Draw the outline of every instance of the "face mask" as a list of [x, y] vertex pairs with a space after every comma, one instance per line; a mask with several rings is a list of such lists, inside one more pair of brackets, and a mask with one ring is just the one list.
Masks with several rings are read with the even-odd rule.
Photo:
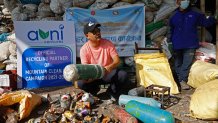
[[188, 8], [190, 1], [188, 0], [184, 0], [186, 1], [181, 1], [180, 4], [180, 8], [184, 9]]

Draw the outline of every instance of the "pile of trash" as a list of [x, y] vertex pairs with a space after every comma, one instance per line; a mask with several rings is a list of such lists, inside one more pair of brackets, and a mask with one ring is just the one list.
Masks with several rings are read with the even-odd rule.
[[[44, 93], [46, 94], [36, 94], [31, 91], [25, 90], [13, 91], [4, 93], [0, 97], [0, 114], [3, 113], [0, 118], [0, 122], [21, 122], [25, 121], [29, 123], [33, 123], [37, 122], [41, 123], [54, 122], [59, 122], [64, 123], [68, 122], [85, 123], [94, 123], [92, 122], [101, 123], [111, 123], [109, 122], [118, 123], [125, 123], [129, 122], [133, 123], [137, 123], [140, 121], [144, 122], [160, 120], [164, 123], [174, 123], [175, 120], [171, 112], [161, 109], [161, 103], [152, 98], [127, 95], [120, 95], [119, 100], [117, 100], [119, 105], [114, 101], [110, 99], [106, 100], [102, 100], [80, 89], [73, 88], [68, 92], [62, 92], [54, 94]], [[134, 94], [132, 93], [136, 88], [129, 93]], [[33, 114], [37, 112], [37, 116]], [[45, 108], [40, 108], [42, 106]], [[154, 116], [153, 114], [157, 114]]]

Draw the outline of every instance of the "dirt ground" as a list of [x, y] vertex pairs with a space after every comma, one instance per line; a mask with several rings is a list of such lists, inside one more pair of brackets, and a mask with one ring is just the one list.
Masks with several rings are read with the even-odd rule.
[[[189, 116], [189, 103], [192, 95], [194, 91], [194, 89], [190, 90], [183, 91], [179, 94], [178, 95], [174, 95], [174, 98], [178, 99], [178, 100], [177, 104], [175, 104], [167, 108], [166, 110], [171, 112], [174, 116], [176, 120], [176, 123], [218, 123], [218, 121], [205, 121], [197, 119], [190, 117]], [[63, 93], [69, 92], [73, 90], [76, 90], [72, 87], [57, 87], [53, 88], [44, 88], [32, 90], [30, 90], [40, 95], [44, 95], [49, 94], [53, 96], [57, 96], [58, 94]], [[35, 109], [34, 110], [29, 117], [29, 119], [34, 118], [36, 118], [40, 116], [40, 112], [42, 112], [46, 109], [46, 105], [42, 105], [40, 106], [39, 106]], [[100, 99], [104, 101], [108, 99], [106, 97], [105, 94], [105, 89], [102, 89], [99, 94], [98, 93]], [[23, 122], [27, 122], [28, 121], [28, 117], [25, 121], [21, 121]]]

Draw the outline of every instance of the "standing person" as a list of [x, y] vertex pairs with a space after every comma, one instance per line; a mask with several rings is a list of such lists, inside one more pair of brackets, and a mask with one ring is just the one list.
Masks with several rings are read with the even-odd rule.
[[190, 87], [187, 83], [190, 69], [195, 57], [195, 52], [196, 50], [199, 46], [198, 32], [198, 28], [196, 27], [200, 26], [207, 27], [212, 25], [216, 22], [215, 18], [211, 17], [207, 17], [203, 14], [194, 10], [194, 9], [190, 7], [190, 0], [176, 0], [177, 5], [179, 5], [178, 9], [176, 10], [170, 18], [169, 22], [170, 30], [170, 34], [169, 38], [172, 43], [173, 47], [174, 65], [176, 73], [178, 77], [178, 81], [180, 82], [181, 89], [183, 90], [190, 89]]
[[97, 64], [103, 66], [105, 69], [106, 74], [102, 79], [90, 80], [82, 80], [78, 81], [78, 84], [79, 88], [91, 93], [91, 94], [96, 95], [100, 89], [99, 85], [104, 84], [110, 84], [110, 86], [107, 91], [112, 95], [109, 96], [114, 96], [118, 94], [118, 93], [121, 89], [121, 87], [128, 84], [127, 82], [129, 82], [127, 78], [128, 78], [127, 73], [124, 71], [120, 70], [117, 68], [120, 63], [120, 60], [117, 52], [113, 43], [110, 41], [101, 37], [100, 26], [102, 26], [98, 23], [88, 22], [84, 27], [84, 33], [88, 41], [81, 47], [80, 51], [80, 55], [81, 63], [84, 64]]

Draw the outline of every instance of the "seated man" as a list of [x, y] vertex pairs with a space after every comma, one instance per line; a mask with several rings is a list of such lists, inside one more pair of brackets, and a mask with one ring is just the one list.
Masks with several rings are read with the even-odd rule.
[[103, 66], [105, 69], [105, 75], [102, 79], [90, 80], [92, 79], [86, 80], [82, 80], [78, 81], [78, 87], [94, 95], [96, 95], [100, 89], [99, 85], [110, 84], [110, 86], [106, 92], [110, 92], [110, 96], [119, 96], [119, 92], [123, 89], [120, 89], [125, 85], [129, 86], [127, 85], [131, 82], [128, 80], [128, 76], [126, 72], [118, 69], [117, 68], [120, 63], [120, 60], [117, 52], [113, 43], [110, 41], [106, 39], [101, 38], [100, 28], [99, 28], [101, 25], [97, 23], [89, 22], [84, 27], [84, 33], [88, 41], [81, 47], [80, 52], [81, 63], [84, 64], [97, 64]]

